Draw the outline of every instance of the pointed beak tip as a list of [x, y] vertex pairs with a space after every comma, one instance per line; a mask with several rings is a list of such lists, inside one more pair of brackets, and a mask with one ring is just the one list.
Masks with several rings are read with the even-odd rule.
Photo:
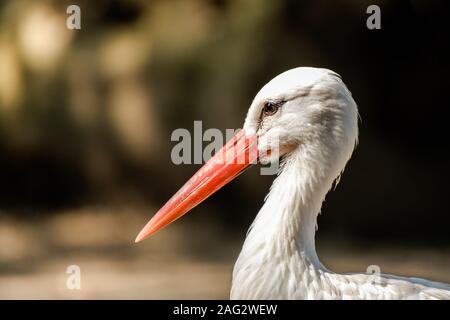
[[151, 219], [147, 224], [140, 232], [136, 238], [135, 243], [142, 241], [179, 218], [189, 211], [236, 177], [252, 164], [256, 163], [257, 155], [256, 143], [257, 141], [257, 136], [246, 136], [241, 130], [231, 139], [210, 159], [197, 172]]
[[135, 238], [134, 243], [138, 243], [142, 241], [143, 239], [139, 236], [141, 235], [139, 235]]
[[149, 235], [151, 234], [143, 235], [139, 234], [136, 238], [134, 242], [137, 243], [141, 242], [151, 236]]
[[149, 232], [145, 229], [148, 229], [144, 227], [140, 232], [135, 239], [135, 243], [141, 242], [142, 241], [146, 239], [151, 235], [153, 234], [153, 232]]

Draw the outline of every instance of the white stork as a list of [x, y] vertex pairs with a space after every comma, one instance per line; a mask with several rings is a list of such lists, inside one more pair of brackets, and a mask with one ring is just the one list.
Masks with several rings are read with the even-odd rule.
[[[260, 163], [267, 164], [282, 159], [279, 172], [262, 207], [248, 232], [244, 245], [234, 268], [231, 295], [231, 299], [450, 299], [450, 285], [416, 278], [410, 278], [382, 274], [374, 281], [373, 275], [364, 273], [338, 274], [329, 270], [319, 261], [315, 248], [315, 234], [318, 214], [327, 192], [340, 176], [356, 145], [358, 136], [358, 113], [355, 101], [338, 74], [326, 69], [301, 67], [287, 71], [277, 76], [262, 88], [251, 104], [242, 130], [206, 163], [158, 212], [136, 237], [137, 243], [177, 219], [234, 178], [257, 159]], [[240, 157], [245, 161], [236, 161]]]

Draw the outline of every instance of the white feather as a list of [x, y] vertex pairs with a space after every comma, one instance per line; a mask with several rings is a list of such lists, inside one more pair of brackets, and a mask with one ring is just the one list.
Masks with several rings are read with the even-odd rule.
[[[278, 136], [280, 154], [285, 155], [279, 174], [272, 186], [264, 204], [251, 226], [239, 257], [234, 267], [231, 299], [450, 299], [450, 285], [414, 278], [405, 278], [383, 274], [375, 283], [372, 275], [362, 273], [356, 274], [337, 274], [324, 267], [319, 260], [315, 248], [315, 236], [317, 217], [326, 194], [344, 169], [357, 142], [358, 134], [358, 113], [356, 104], [348, 90], [337, 74], [327, 69], [307, 68], [296, 68], [281, 74], [265, 85], [256, 96], [248, 112], [244, 127], [247, 132], [257, 132], [259, 136], [259, 149], [276, 148], [271, 142], [273, 137]], [[287, 101], [276, 114], [261, 120], [261, 112], [264, 101], [274, 99]], [[259, 160], [265, 164], [274, 160], [271, 156]]]

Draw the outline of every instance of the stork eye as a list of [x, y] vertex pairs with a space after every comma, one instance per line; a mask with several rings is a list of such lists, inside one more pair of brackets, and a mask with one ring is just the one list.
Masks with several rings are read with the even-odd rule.
[[276, 101], [278, 102], [272, 101], [268, 101], [264, 103], [263, 111], [262, 112], [264, 116], [270, 116], [274, 114], [278, 111], [278, 109], [282, 104], [284, 102], [280, 101]]

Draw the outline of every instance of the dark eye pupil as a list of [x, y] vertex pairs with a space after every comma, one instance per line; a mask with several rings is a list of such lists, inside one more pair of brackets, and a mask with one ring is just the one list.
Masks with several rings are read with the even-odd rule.
[[264, 113], [268, 115], [273, 114], [277, 111], [277, 105], [272, 102], [266, 102], [264, 106]]

